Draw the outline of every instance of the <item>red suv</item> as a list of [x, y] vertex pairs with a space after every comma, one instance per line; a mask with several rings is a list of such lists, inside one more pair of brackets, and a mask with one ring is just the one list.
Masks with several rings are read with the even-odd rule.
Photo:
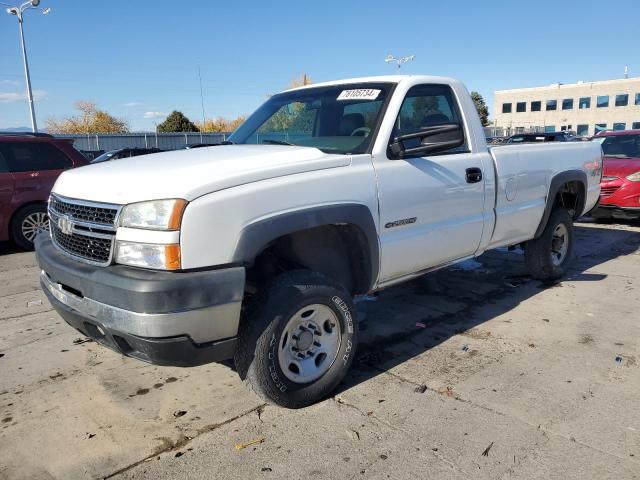
[[640, 130], [626, 130], [624, 131], [608, 131], [599, 133], [593, 140], [601, 143], [603, 151], [603, 175], [601, 185], [600, 203], [597, 209], [592, 212], [592, 216], [596, 218], [607, 218], [636, 219], [640, 218]]
[[33, 241], [38, 233], [48, 229], [47, 202], [51, 190], [58, 176], [64, 170], [88, 164], [87, 159], [75, 149], [69, 140], [56, 138], [47, 134], [10, 134], [0, 133], [0, 241], [13, 240], [20, 248], [33, 249]]

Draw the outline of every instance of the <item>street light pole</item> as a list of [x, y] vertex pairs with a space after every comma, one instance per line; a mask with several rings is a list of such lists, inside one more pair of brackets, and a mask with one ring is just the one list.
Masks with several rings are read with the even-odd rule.
[[[41, 0], [32, 0], [22, 4], [18, 7], [13, 7], [7, 8], [7, 13], [17, 16], [18, 20], [21, 45], [27, 91], [27, 96], [29, 104], [32, 128], [33, 133], [37, 133], [37, 125], [30, 75], [23, 29], [23, 13], [29, 9], [36, 8], [39, 4]], [[46, 15], [50, 12], [50, 8], [41, 9], [41, 12]]]

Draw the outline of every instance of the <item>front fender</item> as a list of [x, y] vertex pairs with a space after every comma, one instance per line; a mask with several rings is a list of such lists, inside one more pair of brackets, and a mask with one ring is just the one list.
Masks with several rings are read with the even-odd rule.
[[247, 225], [242, 231], [234, 253], [233, 262], [237, 263], [250, 264], [256, 256], [272, 242], [282, 236], [307, 229], [329, 225], [353, 225], [361, 231], [366, 239], [366, 254], [368, 269], [366, 275], [369, 280], [369, 286], [372, 287], [376, 281], [379, 268], [379, 242], [374, 220], [370, 210], [367, 206], [355, 203], [344, 203], [329, 205], [317, 206], [289, 212], [280, 213]]

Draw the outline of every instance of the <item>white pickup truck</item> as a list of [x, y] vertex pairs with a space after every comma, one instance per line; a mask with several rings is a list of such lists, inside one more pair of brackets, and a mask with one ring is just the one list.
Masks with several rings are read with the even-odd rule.
[[238, 374], [266, 401], [295, 409], [326, 397], [342, 379], [354, 358], [359, 331], [352, 297], [384, 288], [502, 246], [522, 246], [531, 275], [540, 279], [561, 277], [573, 251], [573, 220], [597, 205], [602, 167], [600, 144], [589, 142], [503, 146], [488, 150], [478, 116], [466, 88], [455, 79], [427, 76], [383, 76], [330, 82], [289, 90], [269, 98], [223, 145], [106, 162], [65, 172], [58, 178], [49, 201], [50, 235], [40, 235], [36, 243], [42, 286], [53, 306], [70, 325], [100, 343], [123, 354], [160, 365], [191, 366], [234, 358]]

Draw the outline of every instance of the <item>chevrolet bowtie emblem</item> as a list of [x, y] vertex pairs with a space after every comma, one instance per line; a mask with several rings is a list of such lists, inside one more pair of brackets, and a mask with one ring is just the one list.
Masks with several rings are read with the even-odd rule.
[[74, 224], [71, 218], [70, 217], [65, 215], [66, 216], [60, 216], [57, 221], [57, 225], [61, 232], [67, 235], [68, 235], [72, 234], [74, 226]]

